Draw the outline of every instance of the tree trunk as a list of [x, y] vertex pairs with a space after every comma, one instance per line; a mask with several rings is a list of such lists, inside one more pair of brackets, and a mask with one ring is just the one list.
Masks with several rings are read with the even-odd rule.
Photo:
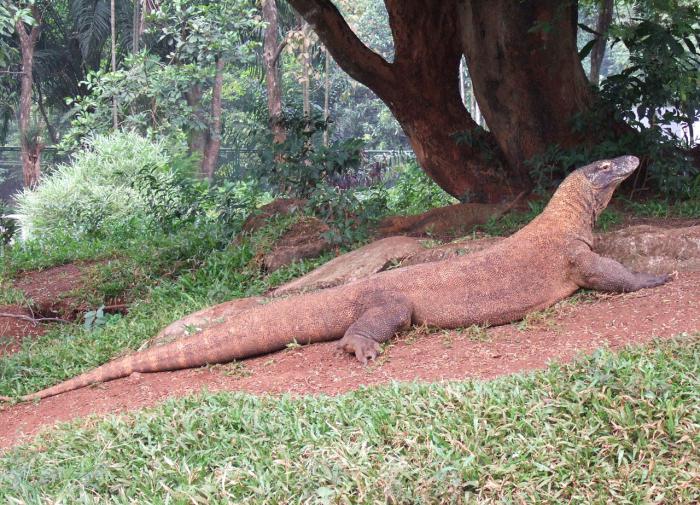
[[526, 162], [555, 144], [564, 148], [594, 141], [595, 133], [577, 133], [573, 131], [572, 119], [592, 106], [594, 98], [578, 57], [576, 42], [577, 24], [577, 3], [554, 0], [492, 0], [488, 2], [475, 0], [461, 3], [462, 41], [478, 104], [485, 119], [508, 163], [510, 172], [525, 177], [529, 171]]
[[324, 86], [324, 122], [323, 143], [327, 148], [329, 144], [329, 125], [328, 125], [330, 114], [329, 110], [330, 102], [330, 56], [327, 49], [324, 51], [325, 61]]
[[[111, 0], [110, 9], [111, 38], [111, 71], [116, 73], [116, 21], [115, 0]], [[115, 131], [118, 127], [117, 97], [116, 96], [112, 98], [112, 112], [113, 128]]]
[[133, 0], [132, 27], [132, 53], [136, 54], [139, 50], [141, 32], [140, 30], [141, 8], [141, 4], [140, 0]]
[[[312, 27], [340, 67], [352, 77], [370, 88], [386, 103], [408, 136], [418, 161], [426, 173], [449, 193], [464, 200], [487, 201], [502, 197], [504, 186], [513, 185], [513, 192], [529, 182], [516, 176], [504, 179], [499, 171], [500, 156], [497, 147], [489, 136], [476, 132], [477, 125], [469, 116], [461, 100], [459, 89], [459, 65], [462, 55], [461, 34], [455, 1], [385, 0], [395, 45], [395, 59], [391, 64], [364, 45], [352, 31], [333, 4], [327, 0], [289, 0], [292, 5]], [[465, 137], [461, 143], [457, 136]]]
[[191, 110], [192, 114], [201, 124], [192, 129], [188, 132], [188, 147], [190, 155], [198, 154], [203, 157], [204, 150], [206, 142], [205, 137], [204, 128], [207, 122], [201, 109], [202, 92], [200, 84], [194, 84], [185, 94], [186, 101]]
[[31, 9], [35, 23], [28, 32], [22, 20], [18, 19], [15, 26], [19, 38], [22, 62], [21, 77], [21, 85], [19, 115], [19, 126], [24, 188], [33, 188], [38, 184], [41, 173], [40, 166], [41, 152], [43, 145], [38, 138], [32, 138], [30, 130], [33, 83], [33, 63], [35, 46], [41, 31], [41, 19], [35, 5]]
[[302, 92], [303, 114], [307, 118], [310, 114], [310, 46], [311, 48], [310, 40], [310, 29], [308, 23], [303, 23], [302, 32], [303, 41], [302, 44]]
[[221, 120], [222, 116], [222, 93], [224, 68], [225, 64], [222, 55], [218, 55], [216, 59], [215, 74], [214, 84], [212, 90], [211, 119], [211, 124], [207, 134], [205, 135], [206, 141], [201, 168], [201, 175], [211, 181], [213, 178], [218, 159], [221, 143], [222, 124]]
[[262, 5], [262, 10], [263, 18], [267, 24], [264, 32], [263, 51], [263, 61], [265, 70], [268, 106], [269, 123], [273, 136], [274, 143], [281, 143], [285, 141], [286, 137], [286, 133], [282, 121], [282, 113], [281, 90], [277, 61], [283, 46], [278, 46], [278, 30], [277, 9], [275, 0], [263, 0]]
[[54, 127], [51, 123], [47, 113], [45, 109], [43, 96], [40, 82], [37, 82], [37, 104], [41, 115], [43, 119], [49, 134], [52, 144], [57, 144], [59, 140], [59, 136]]
[[607, 40], [607, 35], [612, 21], [614, 6], [614, 0], [602, 0], [600, 3], [600, 9], [596, 24], [597, 40], [592, 49], [590, 58], [591, 66], [589, 77], [590, 82], [597, 85], [599, 82], [601, 68], [605, 53]]

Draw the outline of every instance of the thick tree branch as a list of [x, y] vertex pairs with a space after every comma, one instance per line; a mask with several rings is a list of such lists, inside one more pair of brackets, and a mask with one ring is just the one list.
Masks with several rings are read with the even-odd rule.
[[395, 75], [391, 64], [369, 48], [356, 36], [336, 7], [328, 0], [289, 0], [290, 4], [311, 26], [340, 67], [353, 78], [371, 88], [385, 100], [395, 85]]

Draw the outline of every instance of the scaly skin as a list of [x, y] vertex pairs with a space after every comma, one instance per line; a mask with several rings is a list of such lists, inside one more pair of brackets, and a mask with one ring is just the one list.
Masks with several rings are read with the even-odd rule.
[[364, 363], [377, 356], [381, 343], [412, 324], [424, 324], [441, 328], [465, 327], [474, 324], [499, 325], [520, 319], [530, 312], [547, 307], [570, 295], [581, 287], [611, 291], [631, 291], [663, 284], [669, 277], [632, 273], [615, 261], [601, 257], [591, 251], [593, 223], [608, 203], [614, 190], [637, 166], [638, 158], [628, 156], [596, 162], [575, 171], [562, 183], [543, 213], [514, 235], [484, 251], [435, 263], [422, 264], [384, 272], [343, 286], [278, 300], [254, 307], [223, 323], [208, 327], [201, 333], [113, 361], [70, 380], [22, 398], [28, 400], [44, 398], [97, 383], [124, 377], [134, 372], [154, 372], [187, 368], [231, 361], [281, 350], [294, 341], [305, 344], [341, 339], [337, 345]]

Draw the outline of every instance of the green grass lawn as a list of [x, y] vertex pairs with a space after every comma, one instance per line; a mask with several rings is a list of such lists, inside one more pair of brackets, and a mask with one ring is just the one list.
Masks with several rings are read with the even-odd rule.
[[475, 381], [434, 384], [396, 384], [366, 389], [337, 397], [257, 397], [245, 394], [206, 394], [168, 401], [156, 408], [128, 415], [64, 425], [0, 457], [0, 503], [346, 503], [699, 503], [700, 491], [700, 333], [613, 353], [603, 351], [569, 366], [554, 366], [534, 374], [507, 377], [489, 382]]

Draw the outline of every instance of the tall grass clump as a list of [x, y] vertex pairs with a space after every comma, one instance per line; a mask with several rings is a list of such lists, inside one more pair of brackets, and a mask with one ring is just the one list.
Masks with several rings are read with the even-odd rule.
[[[19, 221], [24, 237], [42, 240], [49, 239], [57, 234], [79, 237], [92, 236], [102, 236], [120, 231], [139, 232], [148, 227], [156, 217], [155, 213], [164, 207], [154, 200], [154, 194], [169, 201], [177, 193], [176, 178], [171, 168], [171, 158], [160, 143], [148, 140], [133, 132], [119, 132], [109, 135], [96, 135], [86, 140], [82, 149], [75, 154], [71, 162], [60, 166], [52, 173], [43, 179], [36, 189], [23, 191], [17, 198]], [[159, 191], [153, 192], [153, 185], [160, 187]], [[142, 184], [146, 179], [151, 184]]]

